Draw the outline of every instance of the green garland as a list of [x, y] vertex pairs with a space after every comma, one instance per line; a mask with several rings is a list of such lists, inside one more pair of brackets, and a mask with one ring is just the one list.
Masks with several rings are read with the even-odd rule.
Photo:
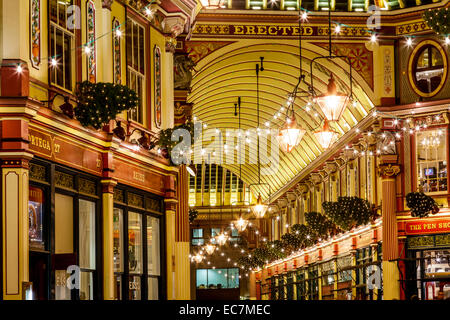
[[448, 8], [441, 8], [437, 9], [430, 9], [424, 12], [422, 16], [424, 21], [428, 24], [428, 26], [438, 34], [446, 35], [450, 34], [450, 16]]
[[307, 224], [314, 234], [319, 237], [325, 238], [336, 233], [337, 229], [335, 225], [324, 215], [318, 212], [305, 212], [305, 219]]
[[371, 204], [366, 200], [356, 197], [339, 197], [337, 202], [324, 202], [322, 205], [325, 213], [328, 218], [341, 229], [347, 231], [352, 229], [353, 227], [367, 224], [373, 216], [373, 210]]
[[[159, 131], [159, 137], [157, 143], [161, 151], [161, 153], [166, 159], [170, 159], [172, 164], [173, 164], [171, 157], [173, 148], [182, 141], [182, 138], [180, 137], [179, 141], [172, 141], [172, 134], [178, 129], [184, 129], [188, 131], [191, 137], [190, 145], [192, 146], [194, 143], [194, 137], [197, 130], [200, 130], [195, 127], [193, 122], [188, 121], [184, 124], [180, 125], [170, 128], [164, 129]], [[189, 150], [183, 150], [184, 154], [184, 157], [190, 157]]]
[[132, 109], [138, 106], [139, 101], [135, 92], [126, 86], [110, 83], [92, 83], [88, 81], [85, 81], [77, 84], [76, 96], [78, 101], [77, 106], [74, 111], [76, 117], [84, 127], [92, 126], [96, 129], [100, 129], [112, 119], [115, 119], [117, 115], [123, 111]]
[[435, 214], [439, 212], [439, 208], [437, 204], [432, 197], [428, 196], [421, 192], [411, 192], [406, 195], [406, 201], [407, 205], [411, 210], [411, 217], [419, 217], [421, 218], [426, 217], [430, 214]]

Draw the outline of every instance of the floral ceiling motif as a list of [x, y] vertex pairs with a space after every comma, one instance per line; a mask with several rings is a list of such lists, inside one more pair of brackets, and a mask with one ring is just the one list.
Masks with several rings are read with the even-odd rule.
[[216, 50], [221, 48], [229, 44], [234, 43], [231, 41], [188, 41], [184, 43], [185, 50], [194, 63], [196, 63], [208, 55]]
[[[353, 70], [359, 73], [364, 79], [372, 90], [374, 85], [373, 76], [373, 52], [367, 49], [364, 43], [340, 43], [337, 45], [332, 45], [332, 51], [333, 55], [342, 56], [348, 56], [352, 64]], [[328, 50], [328, 43], [313, 43], [316, 45]]]

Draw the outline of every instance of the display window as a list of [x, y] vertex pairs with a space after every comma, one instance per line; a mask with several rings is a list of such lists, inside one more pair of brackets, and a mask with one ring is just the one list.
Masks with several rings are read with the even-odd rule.
[[332, 261], [325, 262], [320, 265], [321, 275], [322, 295], [322, 299], [325, 300], [330, 300], [334, 299], [334, 292], [335, 274], [335, 270], [334, 266], [335, 262], [334, 260], [330, 260]]
[[[356, 277], [355, 281], [356, 287], [356, 300], [382, 300], [383, 288], [376, 288], [368, 285], [372, 278], [372, 275], [375, 270], [379, 272], [380, 280], [380, 285], [382, 285], [382, 281], [381, 256], [379, 253], [381, 249], [381, 244], [378, 244], [376, 247], [370, 246], [362, 248], [356, 250], [356, 260], [355, 273]], [[377, 257], [376, 262], [374, 259], [375, 255]]]
[[306, 282], [307, 284], [306, 288], [307, 290], [308, 300], [318, 300], [319, 298], [319, 281], [318, 266], [316, 265], [317, 266], [312, 266], [308, 267], [308, 278]]
[[235, 289], [239, 288], [239, 268], [227, 268], [223, 269], [196, 269], [196, 285], [197, 289]]
[[406, 262], [406, 276], [404, 280], [406, 291], [406, 295], [408, 299], [432, 300], [442, 300], [450, 298], [450, 234], [445, 234], [441, 235], [436, 235], [413, 237], [409, 237], [407, 242], [408, 246], [408, 255], [409, 259]]
[[445, 129], [439, 128], [438, 129], [422, 131], [416, 133], [416, 148], [417, 182], [419, 189], [422, 189], [424, 193], [442, 192], [446, 192], [448, 189], [447, 171], [448, 165], [447, 161], [448, 145]]
[[295, 281], [296, 287], [296, 294], [297, 300], [306, 300], [307, 293], [306, 288], [305, 270], [303, 269], [298, 269], [296, 272], [296, 283]]
[[[29, 210], [30, 266], [30, 280], [33, 284], [33, 299], [78, 300], [92, 300], [101, 298], [101, 285], [98, 265], [101, 265], [101, 257], [98, 253], [101, 246], [100, 234], [101, 226], [101, 219], [99, 215], [100, 201], [100, 191], [98, 178], [40, 159], [36, 158], [30, 164]], [[78, 282], [79, 286], [69, 286], [67, 280], [79, 274], [77, 281], [73, 280], [72, 284]]]
[[162, 268], [160, 264], [164, 261], [161, 255], [162, 250], [161, 235], [161, 223], [163, 208], [161, 198], [134, 189], [130, 189], [124, 186], [115, 187], [114, 196], [114, 222], [113, 226], [114, 242], [114, 263], [116, 300], [154, 300], [161, 299]]

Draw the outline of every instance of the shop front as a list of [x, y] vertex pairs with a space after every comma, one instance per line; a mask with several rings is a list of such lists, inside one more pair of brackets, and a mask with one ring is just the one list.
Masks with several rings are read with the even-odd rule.
[[405, 243], [406, 254], [404, 259], [405, 273], [403, 281], [403, 288], [406, 299], [433, 300], [441, 300], [450, 298], [450, 219], [446, 217], [435, 219], [424, 219], [424, 221], [408, 221], [404, 223], [406, 236]]

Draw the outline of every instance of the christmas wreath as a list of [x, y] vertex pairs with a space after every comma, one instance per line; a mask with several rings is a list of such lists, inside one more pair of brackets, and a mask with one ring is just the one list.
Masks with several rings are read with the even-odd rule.
[[352, 229], [353, 227], [367, 224], [373, 216], [373, 212], [372, 207], [368, 201], [357, 197], [339, 197], [337, 202], [324, 202], [322, 205], [325, 213], [328, 218], [336, 225], [341, 229], [347, 231]]
[[433, 30], [438, 34], [448, 35], [450, 32], [450, 17], [448, 8], [441, 8], [437, 9], [430, 9], [424, 12], [422, 16], [424, 20], [432, 30]]
[[189, 222], [192, 223], [197, 217], [199, 212], [197, 211], [199, 210], [193, 209], [189, 209]]
[[299, 239], [297, 240], [300, 244], [297, 249], [303, 249], [313, 245], [317, 242], [318, 238], [318, 235], [309, 227], [303, 224], [296, 224], [291, 227], [291, 233], [295, 235], [295, 237]]
[[437, 204], [432, 197], [428, 196], [421, 192], [411, 192], [406, 195], [406, 202], [407, 206], [411, 209], [411, 217], [419, 217], [421, 218], [426, 217], [430, 214], [435, 214], [439, 212], [439, 208]]
[[77, 106], [74, 111], [76, 117], [84, 127], [92, 126], [96, 129], [100, 129], [112, 119], [115, 119], [117, 115], [123, 111], [132, 109], [138, 106], [138, 98], [137, 94], [126, 86], [110, 83], [92, 83], [88, 81], [85, 81], [77, 84], [76, 96], [78, 101]]

